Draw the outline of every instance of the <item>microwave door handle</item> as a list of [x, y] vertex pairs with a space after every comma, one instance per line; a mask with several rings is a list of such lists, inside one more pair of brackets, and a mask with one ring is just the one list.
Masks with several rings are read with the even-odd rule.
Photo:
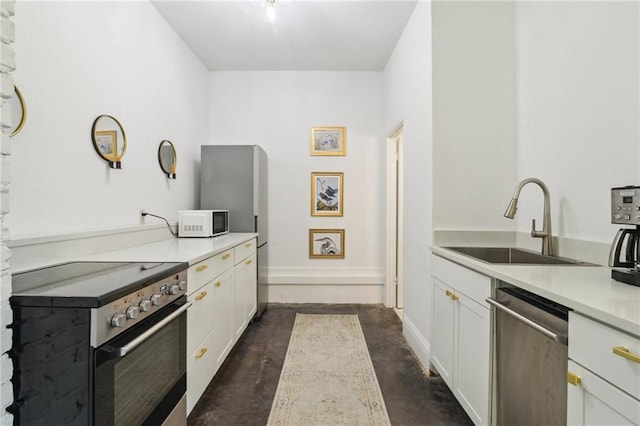
[[161, 329], [176, 318], [185, 312], [189, 308], [192, 306], [193, 302], [187, 302], [175, 311], [160, 321], [152, 327], [132, 340], [128, 343], [120, 347], [113, 347], [108, 350], [111, 359], [124, 357], [140, 345], [150, 338]]

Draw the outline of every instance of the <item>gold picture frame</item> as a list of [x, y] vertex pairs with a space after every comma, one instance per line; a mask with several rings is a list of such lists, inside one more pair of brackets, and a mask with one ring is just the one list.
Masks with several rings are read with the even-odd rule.
[[346, 156], [346, 127], [313, 127], [311, 130], [311, 156]]
[[95, 131], [95, 144], [101, 155], [107, 160], [113, 161], [116, 160], [117, 154], [117, 130], [104, 130], [102, 131]]
[[332, 216], [343, 217], [343, 190], [344, 174], [341, 172], [311, 172], [311, 216]]
[[309, 229], [309, 259], [344, 259], [345, 255], [345, 229]]

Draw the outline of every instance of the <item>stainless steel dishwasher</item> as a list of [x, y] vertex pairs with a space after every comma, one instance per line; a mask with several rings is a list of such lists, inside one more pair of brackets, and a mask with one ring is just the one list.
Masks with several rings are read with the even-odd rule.
[[566, 425], [568, 346], [568, 308], [529, 292], [515, 287], [497, 288], [495, 299], [490, 298], [486, 301], [496, 308], [494, 312], [496, 336], [495, 340], [496, 392], [496, 412], [498, 425]]

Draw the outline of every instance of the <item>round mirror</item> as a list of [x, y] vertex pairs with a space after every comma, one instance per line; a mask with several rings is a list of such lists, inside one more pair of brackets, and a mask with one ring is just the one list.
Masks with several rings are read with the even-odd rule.
[[127, 144], [125, 132], [119, 121], [113, 117], [108, 115], [100, 115], [94, 120], [92, 128], [92, 139], [94, 147], [99, 156], [106, 161], [111, 168], [121, 169], [121, 161], [126, 149]]
[[11, 97], [8, 102], [11, 107], [12, 112], [14, 116], [14, 126], [11, 127], [9, 131], [9, 136], [11, 137], [17, 134], [24, 126], [26, 121], [27, 115], [27, 111], [26, 104], [22, 95], [18, 87], [14, 85], [14, 96]]
[[174, 146], [171, 141], [166, 140], [162, 140], [159, 146], [158, 153], [158, 158], [160, 166], [163, 171], [167, 175], [169, 179], [176, 179], [176, 170], [177, 156], [176, 151]]

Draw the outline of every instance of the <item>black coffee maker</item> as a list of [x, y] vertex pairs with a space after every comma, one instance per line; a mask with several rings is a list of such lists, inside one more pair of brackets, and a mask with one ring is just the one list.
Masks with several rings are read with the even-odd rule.
[[617, 233], [612, 244], [609, 257], [609, 266], [613, 267], [612, 272], [612, 278], [617, 281], [633, 285], [640, 286], [640, 186], [629, 186], [611, 189], [611, 223], [629, 225], [629, 228], [620, 228]]

